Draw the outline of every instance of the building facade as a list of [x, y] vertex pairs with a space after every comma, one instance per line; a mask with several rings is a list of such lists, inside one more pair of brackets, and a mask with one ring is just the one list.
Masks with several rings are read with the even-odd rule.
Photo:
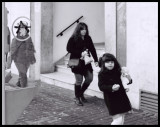
[[[66, 52], [67, 54], [66, 47], [69, 38], [72, 34], [76, 24], [75, 24], [65, 31], [62, 36], [57, 36], [58, 34], [80, 17], [83, 16], [83, 17], [80, 21], [84, 22], [88, 25], [89, 29], [89, 33], [92, 38], [97, 50], [98, 56], [105, 52], [108, 52], [114, 54], [122, 66], [128, 67], [133, 80], [133, 82], [130, 87], [130, 91], [127, 93], [131, 101], [132, 107], [137, 109], [141, 109], [142, 95], [144, 93], [146, 94], [143, 98], [147, 100], [151, 100], [144, 97], [155, 95], [155, 101], [150, 102], [157, 102], [158, 100], [156, 95], [158, 95], [158, 2], [33, 2], [29, 3], [25, 3], [30, 6], [28, 12], [24, 12], [27, 10], [22, 10], [31, 20], [31, 35], [33, 39], [33, 42], [36, 48], [36, 53], [37, 63], [31, 67], [28, 76], [36, 79], [40, 79], [51, 84], [60, 86], [69, 89], [73, 89], [73, 84], [74, 80], [70, 71], [65, 67], [66, 63], [65, 62], [67, 58], [65, 58]], [[94, 79], [86, 94], [103, 98], [102, 94], [98, 87], [98, 81], [97, 76], [99, 68], [95, 68]], [[65, 76], [64, 78], [65, 86], [55, 75], [59, 73], [57, 72], [67, 74], [65, 75], [71, 74], [70, 78], [71, 82], [67, 82]], [[13, 66], [11, 71], [17, 73]], [[12, 10], [7, 3], [6, 7], [12, 11]], [[159, 108], [157, 107], [153, 107], [154, 109]], [[153, 108], [149, 106], [148, 109]], [[15, 12], [11, 12], [12, 15]], [[7, 21], [11, 23], [13, 21]]]

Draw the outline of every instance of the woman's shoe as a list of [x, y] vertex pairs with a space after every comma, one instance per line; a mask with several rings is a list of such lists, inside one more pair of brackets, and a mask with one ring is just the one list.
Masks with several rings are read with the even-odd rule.
[[20, 81], [19, 81], [15, 84], [19, 87], [21, 87]]
[[75, 103], [79, 106], [83, 106], [83, 104], [80, 99], [81, 98], [75, 98]]
[[86, 98], [83, 96], [80, 97], [80, 98], [82, 102], [86, 103], [87, 102], [88, 102]]

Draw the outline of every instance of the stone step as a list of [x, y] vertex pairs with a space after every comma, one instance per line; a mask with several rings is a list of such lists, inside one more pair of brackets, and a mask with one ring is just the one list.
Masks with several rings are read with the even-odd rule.
[[[70, 55], [71, 54], [69, 54], [64, 57], [64, 65], [60, 64], [56, 65], [55, 70], [55, 72], [53, 73], [45, 74], [41, 74], [41, 80], [44, 82], [61, 87], [73, 90], [74, 88], [75, 79], [74, 75], [71, 70], [71, 69], [67, 67], [68, 62]], [[98, 84], [98, 73], [100, 70], [100, 68], [99, 67], [95, 67], [95, 66], [94, 62], [91, 63], [92, 65], [94, 77], [93, 80], [88, 89], [86, 92], [86, 94], [93, 96], [96, 96], [100, 98], [103, 98], [101, 91], [99, 91]], [[95, 45], [94, 43], [97, 53], [98, 57], [102, 54], [103, 54], [105, 50], [104, 49], [104, 43], [96, 43]]]
[[55, 72], [59, 72], [70, 75], [73, 75], [70, 68], [67, 67], [67, 63], [66, 65], [61, 65], [59, 64], [55, 66]]
[[[74, 75], [71, 74], [67, 74], [62, 72], [55, 72], [53, 73], [41, 74], [41, 81], [49, 84], [58, 86], [64, 88], [72, 90], [74, 90], [75, 79]], [[102, 92], [99, 90], [98, 85], [98, 77], [96, 76], [94, 76], [93, 80], [89, 87], [88, 88], [85, 92], [85, 94], [93, 96], [96, 96], [100, 98], [103, 98]]]
[[104, 42], [100, 42], [98, 43], [94, 43], [95, 48], [98, 49], [104, 49], [105, 47], [105, 43]]
[[68, 64], [64, 65], [56, 65], [55, 71], [57, 72], [61, 72], [66, 74], [73, 75], [72, 70], [71, 72], [71, 68], [68, 68], [67, 65]]
[[101, 49], [97, 50], [96, 48], [97, 56], [98, 58], [104, 54], [105, 53], [105, 49]]
[[[72, 70], [71, 72], [71, 68], [68, 68], [67, 65], [68, 64], [64, 65], [56, 65], [55, 70], [56, 68], [56, 72], [61, 72], [66, 74], [73, 75]], [[98, 71], [99, 73], [100, 69], [99, 67], [95, 67], [94, 63], [92, 63], [93, 72], [94, 76], [98, 76]]]

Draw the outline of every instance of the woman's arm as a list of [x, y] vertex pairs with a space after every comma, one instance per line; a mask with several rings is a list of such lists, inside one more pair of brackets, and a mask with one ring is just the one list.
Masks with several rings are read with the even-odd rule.
[[14, 55], [18, 47], [16, 43], [16, 39], [14, 37], [12, 40], [11, 46], [10, 50], [11, 49], [10, 51], [11, 55]]
[[97, 54], [92, 40], [90, 36], [89, 38], [89, 49], [93, 57], [95, 62], [98, 62]]

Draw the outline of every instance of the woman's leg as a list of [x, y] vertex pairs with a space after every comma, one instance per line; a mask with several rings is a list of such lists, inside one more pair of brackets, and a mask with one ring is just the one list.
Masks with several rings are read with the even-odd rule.
[[19, 74], [19, 81], [17, 83], [18, 86], [23, 87], [27, 87], [27, 73], [29, 66], [29, 65], [15, 62], [15, 64], [18, 70]]
[[84, 93], [87, 88], [88, 88], [90, 84], [93, 80], [93, 72], [90, 72], [88, 69], [84, 75], [85, 79], [85, 80], [81, 88], [81, 92], [80, 97], [81, 95], [81, 99], [83, 102], [87, 102], [87, 101], [84, 97]]
[[83, 81], [83, 75], [79, 74], [74, 74], [75, 76], [76, 82], [74, 87], [75, 91], [75, 103], [80, 106], [83, 106], [83, 104], [80, 99], [80, 97], [81, 85]]
[[84, 83], [87, 84], [89, 84], [90, 86], [90, 84], [93, 80], [93, 72], [90, 72], [88, 69], [84, 75], [85, 79]]
[[80, 86], [81, 86], [81, 85], [83, 81], [83, 75], [74, 73], [76, 81], [75, 85]]

